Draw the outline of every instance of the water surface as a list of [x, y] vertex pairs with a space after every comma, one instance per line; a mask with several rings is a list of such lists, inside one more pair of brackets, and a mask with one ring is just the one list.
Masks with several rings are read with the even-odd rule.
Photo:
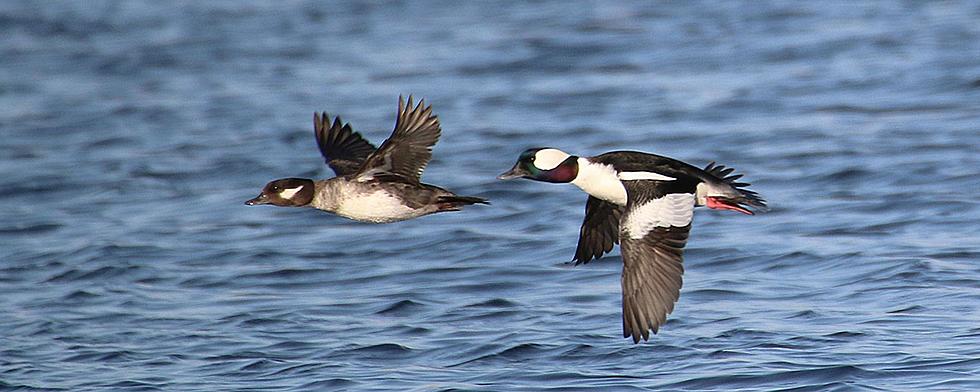
[[[478, 2], [216, 2], [161, 5], [150, 2], [6, 2], [0, 4], [0, 306], [0, 390], [419, 390], [970, 390], [980, 388], [980, 204], [974, 194], [980, 187], [980, 2], [833, 4], [790, 3], [506, 2], [491, 6]], [[737, 168], [774, 207], [760, 217], [699, 209], [687, 250], [683, 294], [661, 333], [640, 346], [620, 338], [619, 252], [586, 266], [569, 267], [586, 197], [572, 186], [494, 179], [526, 148], [543, 144], [586, 155], [617, 149], [657, 152], [701, 166], [713, 160]], [[423, 179], [463, 194], [489, 197], [494, 205], [388, 225], [366, 225], [309, 210], [243, 206], [270, 179], [290, 176], [331, 177], [315, 148], [311, 124], [314, 110], [339, 114], [377, 145], [391, 131], [398, 94], [426, 97], [442, 120], [443, 135]]]

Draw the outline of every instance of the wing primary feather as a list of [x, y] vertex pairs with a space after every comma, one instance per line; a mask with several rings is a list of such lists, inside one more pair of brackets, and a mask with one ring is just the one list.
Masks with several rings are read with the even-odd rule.
[[[630, 233], [629, 228], [621, 225], [619, 234], [624, 265], [622, 278], [624, 303], [630, 305], [624, 308], [624, 312], [631, 312], [623, 319], [629, 322], [623, 327], [630, 330], [635, 343], [641, 339], [648, 340], [651, 334], [656, 334], [674, 309], [675, 303], [679, 299], [683, 270], [683, 251], [690, 228], [689, 222], [686, 226], [653, 226], [642, 233]], [[663, 190], [642, 181], [623, 182], [629, 198], [621, 219], [625, 221], [632, 219], [657, 219], [657, 216], [635, 216], [632, 214], [651, 214], [651, 210], [640, 208], [648, 203], [667, 196]], [[694, 209], [693, 202], [688, 208]]]
[[414, 95], [409, 95], [407, 102], [403, 96], [399, 96], [398, 109], [394, 130], [389, 138], [383, 142], [377, 150], [367, 158], [362, 168], [357, 172], [356, 177], [361, 180], [366, 180], [379, 176], [397, 176], [408, 182], [419, 182], [422, 173], [432, 157], [432, 148], [437, 142], [441, 133], [438, 117], [432, 114], [432, 106], [426, 106], [424, 99], [419, 101], [416, 105]]
[[334, 171], [338, 175], [346, 175], [356, 172], [366, 159], [375, 149], [373, 145], [365, 140], [359, 133], [355, 132], [349, 124], [343, 122], [339, 116], [335, 117], [332, 122], [328, 112], [314, 113], [314, 131], [319, 150], [325, 161]]
[[574, 260], [576, 265], [587, 263], [594, 259], [598, 259], [612, 250], [614, 245], [619, 242], [619, 221], [624, 207], [590, 196], [586, 204], [585, 215], [580, 232]]

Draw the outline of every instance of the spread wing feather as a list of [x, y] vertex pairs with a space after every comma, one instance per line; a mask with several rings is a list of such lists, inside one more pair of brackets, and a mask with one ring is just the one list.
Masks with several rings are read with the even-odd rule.
[[[628, 225], [620, 224], [621, 251], [624, 264], [622, 276], [623, 337], [631, 337], [636, 344], [642, 339], [648, 341], [651, 331], [655, 334], [671, 312], [680, 295], [683, 271], [683, 250], [687, 240], [691, 226], [689, 221], [685, 226], [675, 226], [666, 224], [649, 226], [633, 226], [634, 230], [647, 230], [640, 233], [630, 233]], [[639, 208], [645, 204], [666, 196], [663, 192], [650, 185], [648, 181], [624, 181], [629, 199], [621, 222], [628, 222], [632, 219], [640, 219], [644, 221], [653, 221], [658, 217], [641, 217], [632, 215], [657, 211]], [[694, 206], [692, 202], [689, 207], [681, 207], [693, 210]], [[668, 214], [676, 212], [662, 211]]]
[[683, 250], [690, 229], [689, 225], [682, 227], [658, 227], [650, 231], [644, 238], [635, 240], [624, 236], [621, 246], [624, 264], [622, 279], [623, 301], [623, 337], [632, 337], [635, 343], [648, 339], [651, 331], [655, 334], [666, 320], [667, 315], [672, 312], [675, 303], [679, 297], [682, 284], [683, 264]]
[[597, 259], [612, 250], [614, 245], [619, 243], [619, 221], [625, 207], [590, 196], [586, 204], [585, 218], [580, 230], [580, 234], [574, 260], [576, 265], [587, 263], [593, 259]]
[[326, 162], [338, 176], [354, 173], [360, 168], [369, 155], [375, 151], [375, 147], [367, 141], [358, 133], [353, 131], [349, 123], [343, 123], [339, 116], [334, 119], [332, 125], [329, 114], [325, 113], [314, 113], [314, 124], [316, 140], [320, 151]]
[[398, 114], [395, 127], [390, 137], [382, 143], [376, 151], [368, 157], [357, 173], [357, 179], [362, 180], [368, 180], [380, 176], [392, 175], [399, 176], [416, 183], [420, 182], [420, 176], [430, 160], [432, 155], [432, 148], [439, 139], [441, 132], [440, 124], [437, 116], [433, 115], [431, 106], [426, 106], [423, 99], [413, 109], [413, 99], [410, 95], [406, 106], [402, 97], [399, 97]]

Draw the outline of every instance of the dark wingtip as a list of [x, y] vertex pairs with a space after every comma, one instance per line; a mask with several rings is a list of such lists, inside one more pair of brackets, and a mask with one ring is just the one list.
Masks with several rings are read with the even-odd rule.
[[339, 175], [354, 172], [360, 165], [375, 149], [373, 145], [365, 140], [359, 133], [355, 132], [349, 123], [345, 123], [340, 116], [332, 117], [325, 111], [320, 113], [314, 112], [315, 138], [322, 157], [329, 166]]
[[603, 255], [603, 253], [591, 254], [584, 250], [581, 254], [576, 254], [570, 262], [570, 263], [574, 263], [575, 266], [587, 264], [595, 260], [599, 260]]
[[414, 100], [414, 96], [410, 94], [406, 103], [403, 96], [399, 95], [399, 105], [395, 129], [400, 129], [407, 133], [411, 133], [426, 129], [439, 126], [438, 116], [433, 114], [431, 105], [426, 106], [424, 98], [419, 100], [417, 105]]
[[400, 116], [410, 112], [416, 112], [425, 100], [420, 100], [418, 104], [415, 104], [414, 99], [414, 95], [410, 94], [407, 99], [407, 103], [404, 99], [403, 95], [399, 95], [399, 108], [398, 112]]

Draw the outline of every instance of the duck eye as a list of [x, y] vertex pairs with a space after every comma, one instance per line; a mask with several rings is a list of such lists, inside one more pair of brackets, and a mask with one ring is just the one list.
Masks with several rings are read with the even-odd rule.
[[273, 186], [271, 189], [271, 191], [277, 193], [281, 191], [281, 188], [278, 186]]

